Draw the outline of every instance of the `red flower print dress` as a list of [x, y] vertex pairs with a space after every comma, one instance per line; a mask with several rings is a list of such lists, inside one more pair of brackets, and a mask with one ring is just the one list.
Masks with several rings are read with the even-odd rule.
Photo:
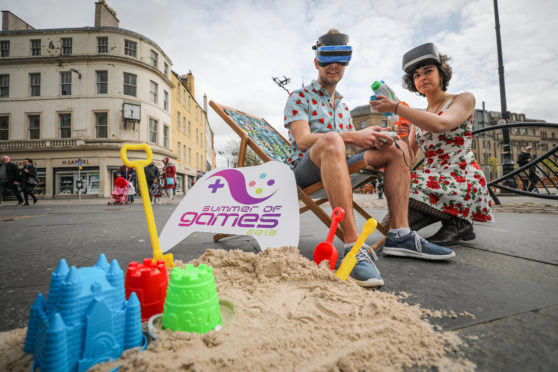
[[[484, 174], [480, 169], [471, 150], [473, 122], [472, 118], [460, 124], [457, 128], [441, 133], [433, 133], [416, 127], [416, 142], [425, 154], [424, 167], [411, 173], [410, 199], [411, 198], [426, 204], [438, 210], [469, 221], [490, 222], [494, 221], [492, 206]], [[442, 114], [452, 104], [453, 98], [447, 102], [438, 115]]]

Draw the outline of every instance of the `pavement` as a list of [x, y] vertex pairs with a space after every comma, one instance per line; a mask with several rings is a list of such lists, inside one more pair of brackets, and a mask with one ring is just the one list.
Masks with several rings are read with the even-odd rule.
[[[420, 305], [429, 314], [428, 321], [446, 330], [453, 330], [466, 341], [455, 354], [465, 357], [475, 363], [479, 371], [558, 371], [558, 224], [558, 201], [536, 199], [519, 196], [501, 196], [502, 206], [495, 206], [495, 224], [475, 224], [476, 239], [453, 246], [457, 256], [448, 262], [433, 262], [384, 256], [380, 252], [377, 264], [386, 284], [379, 290], [407, 294], [406, 302]], [[126, 206], [106, 206], [107, 199], [83, 199], [79, 200], [40, 200], [36, 205], [22, 207], [6, 201], [0, 209], [0, 271], [2, 279], [0, 286], [0, 332], [26, 326], [30, 306], [38, 293], [47, 294], [51, 274], [61, 258], [78, 267], [94, 265], [100, 253], [105, 253], [108, 259], [117, 259], [124, 271], [129, 262], [152, 256], [141, 202]], [[199, 257], [208, 248], [233, 249], [255, 252], [259, 249], [253, 238], [240, 236], [213, 242], [211, 234], [195, 233], [173, 248], [174, 257], [186, 261]], [[301, 215], [301, 231], [299, 247], [301, 254], [310, 259], [316, 244], [326, 239], [327, 229], [311, 212]], [[354, 198], [374, 217], [381, 221], [386, 212], [385, 200], [378, 200], [377, 195], [358, 195]], [[161, 230], [179, 201], [169, 204], [155, 205], [153, 209], [157, 225]], [[440, 227], [438, 223], [421, 230], [422, 236], [430, 236]], [[381, 238], [381, 234], [375, 231], [366, 242], [372, 244]], [[342, 258], [341, 243], [337, 238], [333, 242], [340, 252], [339, 264]], [[361, 227], [365, 220], [357, 215], [357, 224]]]

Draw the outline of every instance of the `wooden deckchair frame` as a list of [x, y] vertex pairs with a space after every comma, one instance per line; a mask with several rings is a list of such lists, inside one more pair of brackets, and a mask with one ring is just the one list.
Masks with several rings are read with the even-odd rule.
[[[253, 150], [263, 162], [274, 161], [272, 160], [283, 161], [275, 156], [273, 158], [260, 147], [255, 140], [271, 148], [267, 148], [268, 152], [273, 153], [272, 145], [251, 137], [247, 130], [240, 127], [239, 123], [235, 122], [230, 114], [244, 117], [250, 121], [249, 125], [254, 125], [256, 122], [267, 130], [275, 140], [280, 141], [288, 148], [289, 141], [285, 138], [272, 126], [263, 119], [223, 105], [210, 101], [210, 105], [215, 111], [233, 130], [241, 139], [238, 155], [238, 167], [244, 166], [246, 155], [247, 147]], [[328, 227], [331, 225], [331, 217], [319, 206], [328, 201], [321, 181], [302, 189], [297, 186], [299, 199], [306, 205], [300, 208], [300, 214], [310, 210]], [[378, 177], [382, 173], [378, 170], [364, 175], [360, 172], [367, 166], [366, 162], [363, 160], [354, 164], [349, 167], [349, 173], [352, 178], [352, 185], [353, 189], [363, 185]], [[364, 209], [353, 200], [353, 208], [366, 219], [372, 218]], [[343, 241], [344, 235], [340, 225], [335, 234]], [[215, 241], [232, 235], [226, 234], [217, 234], [213, 237]], [[379, 223], [377, 228], [382, 234], [387, 235], [387, 230]], [[376, 249], [380, 244], [377, 244], [372, 248]]]

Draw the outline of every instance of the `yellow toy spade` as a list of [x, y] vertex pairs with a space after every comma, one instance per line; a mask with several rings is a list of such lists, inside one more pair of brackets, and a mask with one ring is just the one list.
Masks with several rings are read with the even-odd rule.
[[352, 271], [357, 262], [356, 255], [364, 243], [369, 234], [370, 234], [376, 229], [377, 221], [373, 218], [369, 218], [365, 224], [362, 232], [355, 243], [350, 251], [346, 255], [336, 273], [339, 278], [345, 281], [348, 277]]
[[[139, 144], [123, 144], [123, 145], [120, 151], [120, 156], [124, 164], [129, 167], [133, 167], [136, 169], [142, 200], [153, 252], [153, 261], [163, 259], [167, 267], [174, 267], [173, 253], [163, 255], [159, 244], [158, 235], [148, 191], [144, 168], [145, 167], [152, 163], [153, 157], [151, 148], [145, 143], [141, 143]], [[129, 161], [126, 154], [127, 150], [141, 150], [144, 149], [147, 155], [147, 160], [141, 160]]]

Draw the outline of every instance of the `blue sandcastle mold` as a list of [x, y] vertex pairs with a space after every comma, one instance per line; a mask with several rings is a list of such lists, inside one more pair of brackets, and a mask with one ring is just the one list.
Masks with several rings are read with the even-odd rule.
[[39, 294], [30, 309], [28, 328], [23, 351], [34, 354], [34, 366], [39, 367], [41, 371], [85, 371], [97, 363], [120, 357], [124, 350], [143, 345], [145, 341], [142, 331], [140, 302], [134, 292], [125, 301], [124, 276], [116, 259], [109, 264], [104, 254], [101, 254], [95, 266], [79, 268], [73, 266], [69, 268], [65, 260], [61, 259], [56, 269], [52, 274], [47, 302], [42, 294]]

